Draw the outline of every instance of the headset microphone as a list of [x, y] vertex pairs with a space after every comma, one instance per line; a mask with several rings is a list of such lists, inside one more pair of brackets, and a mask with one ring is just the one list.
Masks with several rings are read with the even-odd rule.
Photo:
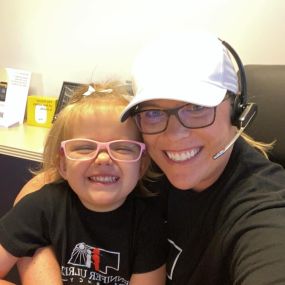
[[257, 112], [257, 105], [254, 103], [249, 103], [244, 110], [240, 117], [239, 116], [240, 126], [238, 131], [236, 134], [226, 147], [214, 155], [213, 154], [213, 159], [216, 159], [223, 155], [235, 142], [239, 137], [255, 116]]
[[240, 95], [236, 95], [233, 103], [233, 107], [231, 119], [232, 124], [238, 128], [238, 131], [231, 141], [225, 146], [226, 147], [213, 155], [213, 159], [216, 159], [223, 155], [235, 142], [253, 119], [257, 113], [257, 105], [254, 103], [247, 103], [247, 86], [246, 77], [243, 65], [238, 55], [234, 49], [226, 42], [221, 40], [222, 43], [232, 55], [236, 62], [239, 70], [240, 84], [240, 91], [241, 89]]

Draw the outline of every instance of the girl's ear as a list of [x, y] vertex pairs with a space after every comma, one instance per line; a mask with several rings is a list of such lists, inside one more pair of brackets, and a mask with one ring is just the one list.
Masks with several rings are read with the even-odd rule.
[[66, 179], [66, 159], [64, 154], [63, 151], [60, 151], [59, 156], [59, 165], [58, 170], [61, 176], [65, 179]]
[[141, 160], [140, 169], [140, 178], [142, 178], [145, 174], [147, 170], [150, 165], [151, 160], [150, 159], [149, 155], [146, 153], [145, 152], [142, 156]]

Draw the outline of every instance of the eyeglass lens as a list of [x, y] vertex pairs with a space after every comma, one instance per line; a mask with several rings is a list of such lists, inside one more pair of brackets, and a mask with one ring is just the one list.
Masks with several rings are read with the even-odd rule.
[[140, 157], [142, 152], [142, 148], [140, 144], [135, 142], [129, 141], [114, 141], [107, 143], [100, 143], [95, 141], [89, 140], [71, 140], [65, 142], [65, 153], [68, 158], [75, 160], [86, 160], [91, 159], [96, 157], [98, 153], [101, 149], [106, 149], [111, 158], [117, 160], [125, 161], [129, 161], [138, 160]]
[[161, 109], [151, 109], [138, 111], [135, 115], [135, 119], [138, 126], [140, 130], [144, 133], [148, 133], [150, 134], [162, 132], [167, 128], [168, 123], [170, 115], [174, 115], [183, 126], [187, 128], [202, 128], [210, 125], [214, 122], [215, 116], [215, 107], [205, 107], [191, 104], [187, 104], [176, 108], [163, 110]]

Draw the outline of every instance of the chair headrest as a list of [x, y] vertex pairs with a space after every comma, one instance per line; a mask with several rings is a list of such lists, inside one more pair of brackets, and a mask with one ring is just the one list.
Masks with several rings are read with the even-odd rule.
[[246, 132], [257, 140], [265, 142], [271, 142], [275, 139], [277, 141], [270, 155], [271, 160], [281, 163], [285, 169], [285, 65], [246, 65], [244, 66], [247, 82], [248, 102], [255, 102], [258, 106], [258, 112], [256, 118], [248, 128]]

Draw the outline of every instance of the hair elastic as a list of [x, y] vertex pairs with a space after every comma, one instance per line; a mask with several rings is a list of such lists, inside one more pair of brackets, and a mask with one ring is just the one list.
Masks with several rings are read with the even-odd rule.
[[95, 92], [96, 90], [90, 85], [89, 84], [88, 89], [84, 94], [83, 92], [83, 96], [88, 96]]
[[88, 89], [84, 94], [83, 92], [83, 96], [88, 96], [97, 91], [97, 92], [104, 93], [112, 93], [113, 91], [113, 89], [109, 88], [111, 89], [96, 90], [90, 85], [89, 84]]

